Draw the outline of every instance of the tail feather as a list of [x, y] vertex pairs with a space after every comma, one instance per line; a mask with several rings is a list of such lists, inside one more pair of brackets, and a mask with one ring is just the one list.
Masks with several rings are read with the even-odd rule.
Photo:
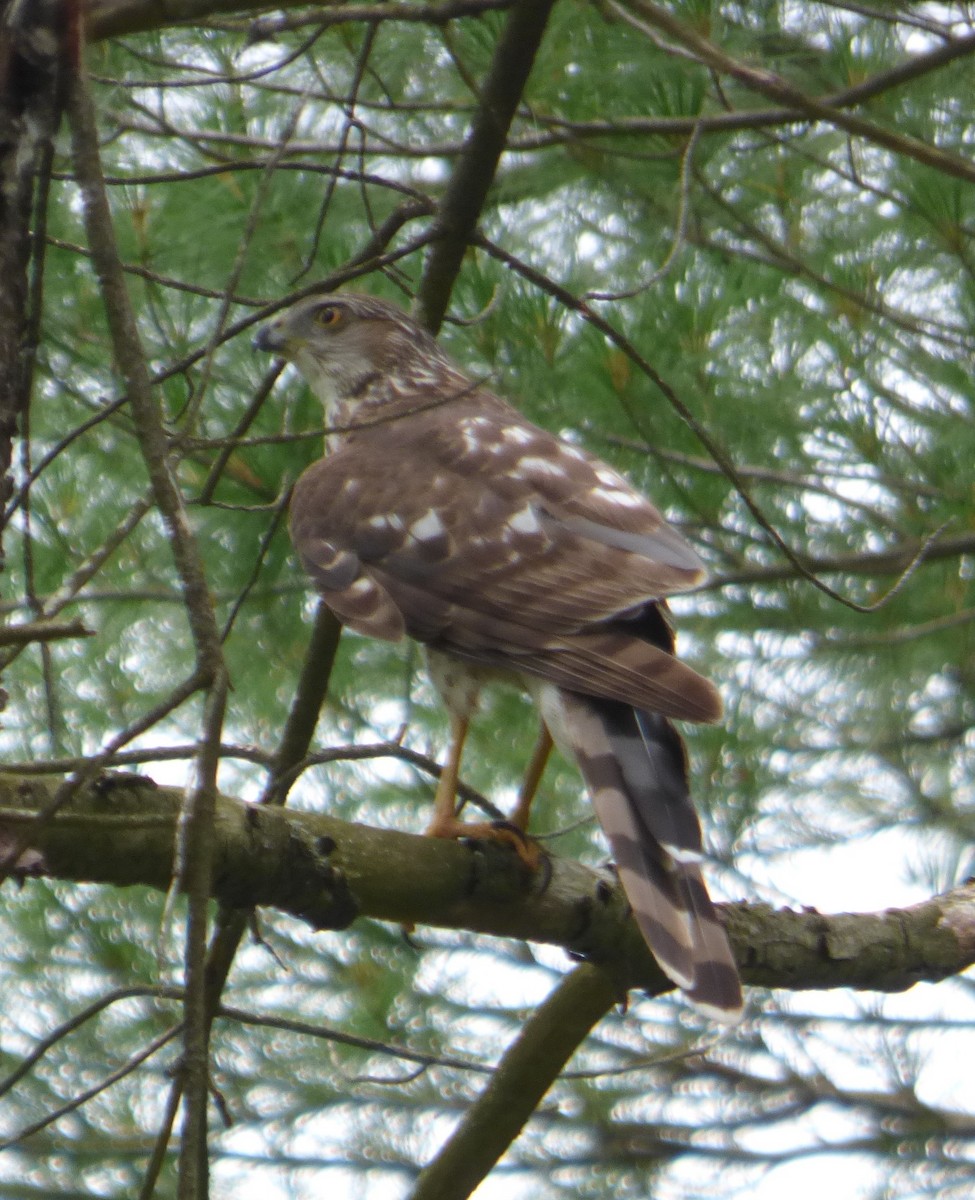
[[[575, 759], [591, 793], [596, 812], [612, 848], [619, 875], [636, 920], [660, 966], [700, 1009], [716, 1020], [735, 1021], [740, 1017], [742, 1004], [740, 981], [725, 930], [708, 894], [699, 865], [702, 849], [700, 825], [689, 796], [684, 745], [670, 722], [655, 714], [636, 710], [620, 702], [600, 700], [558, 688], [558, 727], [551, 732]], [[551, 701], [544, 707], [550, 717], [553, 706]]]
[[687, 759], [684, 744], [673, 725], [664, 717], [622, 704], [595, 703], [625, 780], [627, 794], [643, 829], [680, 862], [699, 861], [703, 854], [700, 822], [690, 798], [687, 777]]
[[699, 867], [688, 867], [683, 871], [692, 925], [696, 932], [695, 952], [695, 984], [685, 992], [698, 1009], [713, 1019], [726, 1022], [735, 1022], [742, 1016], [743, 1002], [740, 978], [724, 927], [714, 907]]

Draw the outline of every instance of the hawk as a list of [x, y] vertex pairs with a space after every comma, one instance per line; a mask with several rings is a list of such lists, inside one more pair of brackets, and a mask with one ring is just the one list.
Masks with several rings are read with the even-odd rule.
[[701, 828], [689, 795], [685, 750], [672, 719], [714, 723], [722, 713], [715, 687], [677, 658], [665, 597], [700, 582], [705, 569], [694, 551], [642, 494], [599, 458], [544, 431], [460, 370], [427, 332], [396, 306], [368, 295], [342, 294], [305, 298], [262, 327], [254, 345], [294, 362], [325, 407], [327, 455], [302, 474], [294, 490], [289, 524], [294, 545], [315, 586], [341, 622], [359, 633], [393, 641], [408, 635], [424, 645], [433, 679], [451, 715], [451, 744], [428, 833], [456, 838], [488, 827], [464, 825], [456, 817], [456, 785], [465, 735], [485, 683], [512, 681], [535, 698], [544, 727], [512, 822], [522, 828], [552, 740], [578, 765], [610, 846], [633, 914], [661, 968], [709, 1016], [728, 1021], [739, 1018], [742, 1000], [738, 974], [725, 931], [703, 882]]

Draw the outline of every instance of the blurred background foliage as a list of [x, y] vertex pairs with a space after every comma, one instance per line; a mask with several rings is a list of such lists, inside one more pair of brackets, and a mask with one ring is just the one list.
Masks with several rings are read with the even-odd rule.
[[[899, 905], [952, 885], [972, 870], [975, 667], [972, 371], [975, 336], [974, 184], [832, 123], [794, 115], [734, 123], [771, 103], [652, 34], [637, 5], [556, 4], [479, 226], [484, 239], [538, 273], [531, 277], [482, 247], [468, 250], [441, 337], [458, 359], [538, 421], [619, 464], [695, 542], [713, 570], [711, 583], [677, 603], [682, 653], [721, 686], [729, 716], [721, 727], [688, 731], [716, 895], [827, 908]], [[88, 49], [115, 225], [143, 340], [226, 639], [232, 684], [222, 788], [253, 800], [265, 779], [247, 748], [273, 753], [295, 689], [314, 609], [280, 516], [287, 487], [321, 451], [320, 409], [290, 370], [241, 429], [269, 366], [249, 345], [261, 308], [349, 267], [397, 212], [404, 219], [378, 253], [398, 251], [427, 230], [462, 149], [506, 14], [498, 10], [445, 22], [335, 18], [335, 9], [312, 5], [257, 17], [258, 10], [95, 41]], [[680, 1000], [639, 1001], [599, 1026], [481, 1194], [520, 1197], [771, 1196], [812, 1179], [838, 1196], [970, 1196], [975, 1112], [956, 1065], [972, 1052], [972, 984], [963, 979], [892, 998], [751, 993], [748, 1021], [716, 1041]], [[116, 377], [65, 139], [50, 193], [42, 345], [6, 543], [4, 614], [21, 620], [59, 595], [96, 636], [23, 651], [8, 667], [2, 745], [9, 764], [88, 756], [151, 709], [191, 672], [194, 651], [174, 569]], [[228, 1123], [214, 1134], [215, 1196], [400, 1196], [481, 1085], [481, 1074], [441, 1066], [422, 1071], [383, 1052], [224, 1019], [215, 1032], [215, 1082]], [[225, 1003], [254, 1015], [290, 1016], [378, 1042], [490, 1064], [567, 966], [563, 955], [479, 937], [418, 930], [414, 944], [375, 922], [320, 936], [270, 911], [231, 972]], [[869, 80], [878, 84], [855, 111], [884, 130], [969, 162], [974, 103], [969, 55], [895, 78], [893, 71], [973, 32], [965, 5], [688, 1], [667, 11], [738, 59], [827, 100]], [[2, 1059], [9, 1072], [60, 1024], [109, 991], [176, 979], [181, 918], [150, 892], [33, 882], [4, 903]], [[177, 1050], [169, 1042], [135, 1071], [0, 1156], [4, 1196], [137, 1196]], [[315, 743], [324, 748], [394, 738], [433, 757], [443, 752], [446, 724], [413, 650], [343, 638]], [[112, 1004], [60, 1040], [3, 1099], [2, 1131], [13, 1136], [98, 1084], [179, 1021], [174, 1003], [136, 995]], [[392, 758], [308, 768], [290, 802], [386, 827], [420, 831], [431, 780]], [[755, 505], [817, 577], [871, 611], [853, 610], [799, 576], [665, 396], [604, 336], [563, 305], [545, 278], [590, 303], [633, 343], [734, 462]], [[513, 795], [534, 734], [527, 701], [499, 694], [487, 704], [466, 760], [467, 781], [502, 804]], [[573, 771], [553, 763], [535, 817], [553, 852], [598, 864], [606, 855]], [[184, 780], [201, 714], [191, 702], [138, 738], [144, 772], [163, 782]], [[425, 260], [417, 249], [352, 285], [409, 304]], [[928, 561], [902, 575], [925, 539], [935, 537]]]

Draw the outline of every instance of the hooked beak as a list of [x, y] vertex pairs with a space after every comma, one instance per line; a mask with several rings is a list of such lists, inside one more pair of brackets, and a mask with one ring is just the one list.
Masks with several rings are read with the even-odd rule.
[[274, 353], [282, 353], [286, 345], [286, 339], [274, 322], [269, 322], [260, 328], [252, 340], [252, 347], [256, 350]]

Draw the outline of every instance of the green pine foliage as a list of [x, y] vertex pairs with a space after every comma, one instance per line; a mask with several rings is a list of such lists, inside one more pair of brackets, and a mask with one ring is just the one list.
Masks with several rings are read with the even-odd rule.
[[[894, 905], [953, 886], [971, 872], [975, 674], [973, 330], [973, 180], [917, 161], [910, 138], [969, 164], [973, 106], [969, 56], [881, 87], [849, 112], [904, 140], [896, 148], [807, 115], [721, 125], [731, 115], [782, 106], [622, 19], [640, 6], [556, 4], [477, 229], [484, 240], [532, 270], [520, 272], [481, 245], [468, 249], [440, 337], [462, 363], [542, 425], [590, 447], [626, 472], [695, 543], [713, 571], [710, 584], [675, 602], [682, 654], [720, 686], [728, 713], [722, 726], [686, 731], [718, 896], [829, 908], [833, 872], [876, 873]], [[306, 23], [257, 37], [248, 13], [94, 42], [88, 50], [115, 229], [139, 332], [210, 586], [231, 680], [221, 788], [257, 799], [295, 694], [315, 605], [287, 539], [287, 488], [322, 451], [320, 407], [291, 369], [253, 410], [270, 365], [249, 346], [260, 308], [427, 232], [461, 154], [506, 13], [452, 20]], [[641, 1000], [596, 1027], [483, 1193], [538, 1197], [751, 1196], [769, 1166], [839, 1153], [867, 1194], [965, 1196], [971, 1188], [970, 1097], [937, 1086], [938, 1070], [971, 1050], [971, 990], [959, 980], [887, 1000], [753, 991], [747, 1024], [688, 1058], [705, 1028], [679, 999]], [[213, 1196], [403, 1196], [483, 1085], [483, 1073], [397, 1060], [383, 1045], [490, 1067], [568, 965], [562, 953], [474, 935], [359, 923], [339, 934], [314, 934], [290, 917], [263, 911], [223, 993], [227, 1007], [329, 1028], [356, 1045], [221, 1017], [214, 1028], [213, 1086], [230, 1121], [213, 1130]], [[5, 616], [20, 621], [67, 587], [66, 616], [81, 617], [94, 636], [25, 649], [6, 668], [2, 744], [10, 766], [91, 755], [163, 702], [192, 672], [194, 647], [166, 530], [152, 499], [90, 260], [66, 136], [50, 181], [42, 331], [26, 447], [17, 463], [18, 508], [5, 529]], [[109, 991], [177, 983], [185, 908], [143, 888], [111, 889], [38, 880], [5, 897], [0, 1065], [9, 1072], [53, 1030]], [[965, 7], [693, 3], [667, 10], [741, 62], [826, 101], [971, 31]], [[138, 1196], [179, 1053], [175, 1039], [107, 1090], [25, 1139], [0, 1162], [0, 1193], [12, 1196]], [[387, 742], [440, 761], [447, 727], [417, 650], [343, 636], [312, 750]], [[172, 1000], [132, 993], [63, 1036], [1, 1100], [3, 1136], [22, 1131], [106, 1078], [181, 1019]], [[420, 833], [435, 784], [428, 770], [392, 754], [309, 766], [289, 802], [366, 823]], [[535, 731], [528, 701], [502, 691], [489, 697], [470, 741], [464, 780], [502, 809], [513, 801]], [[598, 866], [607, 853], [573, 769], [552, 762], [534, 818], [546, 849]], [[198, 698], [156, 721], [134, 741], [149, 777], [183, 783], [201, 725]], [[348, 285], [408, 304], [424, 279], [420, 248]], [[648, 361], [667, 392], [559, 296], [583, 299]], [[175, 1195], [175, 1150], [170, 1147], [156, 1195]], [[405, 221], [377, 250], [372, 238], [400, 210]], [[675, 394], [711, 440], [705, 445], [670, 401]], [[737, 468], [740, 489], [711, 454], [715, 447]], [[768, 529], [809, 567], [805, 579]], [[816, 1122], [832, 1104], [828, 1147]], [[911, 561], [930, 538], [930, 561]]]

